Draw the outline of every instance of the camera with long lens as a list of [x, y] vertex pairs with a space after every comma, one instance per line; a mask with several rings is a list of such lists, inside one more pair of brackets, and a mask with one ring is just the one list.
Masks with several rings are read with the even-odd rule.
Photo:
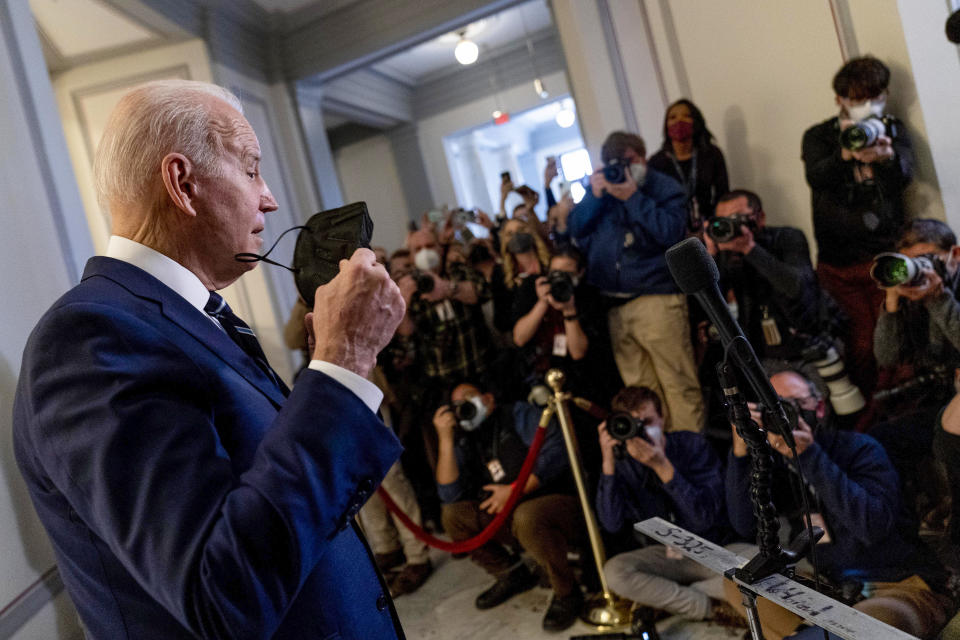
[[871, 277], [882, 287], [907, 286], [918, 286], [923, 284], [926, 278], [924, 270], [934, 270], [943, 277], [945, 270], [942, 260], [935, 256], [924, 256], [910, 257], [900, 253], [886, 252], [874, 257], [870, 273]]
[[874, 400], [878, 402], [888, 402], [919, 391], [926, 393], [932, 391], [949, 393], [953, 391], [954, 369], [943, 365], [937, 365], [926, 372], [909, 379], [896, 386], [874, 392]]
[[607, 432], [616, 440], [623, 442], [639, 436], [645, 439], [648, 439], [645, 428], [647, 420], [635, 418], [627, 412], [614, 412], [608, 416], [606, 423]]
[[850, 151], [858, 151], [876, 144], [879, 137], [884, 136], [892, 138], [896, 136], [896, 127], [894, 119], [888, 116], [882, 116], [871, 115], [840, 132], [840, 143], [842, 147]]
[[730, 217], [718, 216], [714, 216], [708, 219], [707, 223], [706, 232], [715, 242], [720, 243], [728, 242], [739, 236], [743, 235], [743, 228], [746, 227], [755, 230], [755, 224], [751, 217], [735, 215]]
[[828, 387], [831, 406], [837, 415], [850, 415], [862, 409], [866, 403], [861, 391], [849, 380], [844, 363], [830, 337], [826, 336], [817, 336], [812, 338], [801, 354], [804, 361], [812, 363], [816, 368], [821, 378]]
[[550, 294], [557, 303], [566, 303], [573, 297], [575, 288], [571, 274], [565, 271], [557, 270], [548, 272], [547, 281], [550, 287]]

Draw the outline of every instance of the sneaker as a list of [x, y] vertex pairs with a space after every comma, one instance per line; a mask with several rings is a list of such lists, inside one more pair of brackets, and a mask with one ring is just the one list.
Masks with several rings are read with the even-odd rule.
[[736, 609], [729, 603], [723, 600], [718, 600], [711, 598], [711, 609], [707, 619], [723, 627], [748, 628], [748, 622], [744, 614]]
[[408, 564], [395, 576], [389, 582], [389, 589], [393, 598], [416, 591], [419, 587], [423, 585], [432, 572], [432, 566], [428, 560], [426, 563]]
[[475, 603], [477, 609], [483, 610], [492, 608], [504, 602], [515, 595], [526, 591], [537, 585], [539, 579], [524, 565], [520, 565], [501, 578], [492, 586], [477, 596]]
[[375, 554], [375, 562], [382, 573], [387, 573], [392, 569], [399, 567], [405, 562], [405, 557], [402, 551], [400, 549], [384, 554]]
[[578, 586], [569, 596], [559, 597], [554, 595], [543, 619], [542, 626], [545, 631], [555, 632], [564, 631], [574, 624], [583, 609], [583, 596]]

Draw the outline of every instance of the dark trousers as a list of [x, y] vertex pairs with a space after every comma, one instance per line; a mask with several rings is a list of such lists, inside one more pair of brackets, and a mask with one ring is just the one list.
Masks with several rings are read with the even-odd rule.
[[[577, 498], [564, 494], [549, 494], [525, 500], [519, 504], [491, 541], [470, 553], [470, 559], [499, 580], [517, 563], [517, 557], [505, 548], [504, 544], [515, 546], [518, 542], [546, 573], [554, 592], [561, 597], [569, 595], [575, 587], [575, 579], [567, 557], [568, 548], [579, 546], [586, 538], [584, 519]], [[496, 517], [479, 508], [479, 501], [461, 501], [443, 505], [442, 518], [445, 530], [454, 541], [470, 539], [479, 533]]]
[[821, 287], [831, 295], [849, 318], [849, 333], [845, 338], [846, 356], [846, 369], [852, 382], [859, 387], [866, 399], [871, 398], [877, 379], [877, 367], [873, 352], [873, 335], [885, 295], [870, 276], [871, 262], [845, 266], [836, 266], [820, 262], [816, 268]]

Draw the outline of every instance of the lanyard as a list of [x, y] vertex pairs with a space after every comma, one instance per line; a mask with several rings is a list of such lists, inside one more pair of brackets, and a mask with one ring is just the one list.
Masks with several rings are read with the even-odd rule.
[[697, 150], [695, 147], [691, 156], [691, 169], [688, 181], [677, 159], [672, 151], [668, 151], [667, 154], [674, 166], [678, 175], [684, 186], [688, 197], [688, 200], [695, 197], [695, 193], [697, 181]]

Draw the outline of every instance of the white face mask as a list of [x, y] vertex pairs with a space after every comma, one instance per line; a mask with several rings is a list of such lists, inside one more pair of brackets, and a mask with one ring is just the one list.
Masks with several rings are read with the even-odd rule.
[[434, 249], [425, 248], [418, 251], [414, 257], [414, 263], [417, 268], [422, 271], [432, 271], [436, 270], [440, 263], [440, 254]]
[[647, 168], [645, 164], [641, 162], [630, 163], [630, 170], [631, 176], [638, 186], [642, 186], [645, 178]]
[[460, 426], [466, 431], [472, 431], [479, 427], [488, 416], [488, 410], [486, 406], [482, 401], [480, 397], [476, 396], [469, 399], [469, 401], [476, 408], [476, 412], [472, 419], [459, 421]]
[[858, 122], [871, 116], [881, 117], [884, 112], [886, 103], [885, 98], [879, 98], [874, 100], [869, 100], [857, 105], [850, 106], [845, 108], [847, 116], [852, 120]]
[[644, 428], [647, 435], [650, 441], [656, 444], [660, 444], [663, 442], [664, 438], [663, 432], [661, 426], [655, 425], [646, 425]]

